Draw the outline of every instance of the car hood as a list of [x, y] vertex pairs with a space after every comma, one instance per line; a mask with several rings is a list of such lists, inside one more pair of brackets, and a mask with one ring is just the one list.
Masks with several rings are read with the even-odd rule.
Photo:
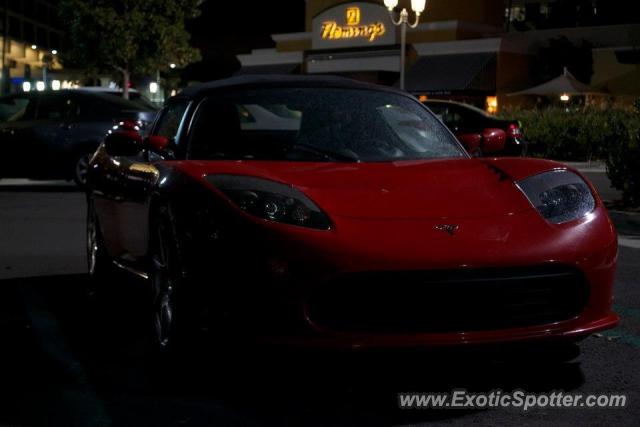
[[512, 178], [491, 162], [467, 158], [459, 159], [373, 163], [307, 163], [247, 161], [185, 162], [178, 167], [195, 178], [202, 179], [207, 175], [216, 174], [247, 175], [289, 184], [306, 194], [322, 209], [330, 215], [366, 219], [458, 218], [513, 215], [518, 212], [533, 209], [528, 201], [516, 186]]

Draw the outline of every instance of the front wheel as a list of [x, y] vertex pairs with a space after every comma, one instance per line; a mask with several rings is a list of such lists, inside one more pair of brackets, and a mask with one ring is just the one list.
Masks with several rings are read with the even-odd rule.
[[179, 245], [174, 226], [172, 211], [168, 205], [163, 205], [153, 210], [150, 233], [150, 270], [152, 325], [154, 345], [160, 352], [166, 352], [176, 347], [176, 342], [184, 337], [191, 329], [189, 310], [184, 299], [186, 276], [181, 260]]
[[90, 162], [92, 155], [87, 153], [77, 156], [73, 164], [73, 170], [72, 177], [74, 181], [78, 186], [82, 188], [86, 187], [87, 183], [87, 176]]
[[107, 285], [113, 274], [113, 268], [104, 243], [97, 215], [93, 201], [89, 197], [87, 205], [86, 240], [87, 260], [87, 264], [89, 279], [89, 288], [88, 292], [90, 296], [95, 296], [101, 292]]

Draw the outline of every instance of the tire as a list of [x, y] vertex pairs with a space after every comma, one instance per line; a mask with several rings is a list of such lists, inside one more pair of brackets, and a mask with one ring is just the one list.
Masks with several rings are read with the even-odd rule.
[[88, 293], [90, 297], [95, 298], [104, 293], [114, 275], [114, 268], [107, 253], [100, 227], [94, 204], [89, 197], [87, 201], [86, 243], [87, 255], [87, 265], [89, 280]]
[[85, 188], [87, 184], [87, 175], [89, 164], [93, 154], [89, 153], [77, 155], [73, 163], [72, 177], [77, 186], [81, 188]]
[[172, 211], [169, 204], [162, 204], [152, 209], [152, 217], [150, 222], [149, 275], [151, 302], [151, 331], [153, 351], [165, 354], [176, 351], [191, 335], [197, 329], [186, 297], [187, 285], [187, 274], [183, 264]]

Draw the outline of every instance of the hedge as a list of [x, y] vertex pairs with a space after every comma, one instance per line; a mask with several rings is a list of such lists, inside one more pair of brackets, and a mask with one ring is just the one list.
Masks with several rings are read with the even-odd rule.
[[623, 192], [625, 203], [635, 206], [640, 205], [640, 111], [636, 103], [636, 108], [627, 110], [611, 108], [606, 110], [592, 109], [567, 110], [560, 108], [550, 108], [538, 110], [520, 110], [508, 112], [504, 115], [521, 121], [525, 138], [529, 143], [528, 155], [559, 160], [574, 161], [600, 160], [606, 162], [612, 185]]

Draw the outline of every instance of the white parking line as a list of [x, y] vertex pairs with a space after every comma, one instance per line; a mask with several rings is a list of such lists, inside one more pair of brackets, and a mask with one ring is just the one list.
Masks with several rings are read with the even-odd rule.
[[40, 180], [18, 179], [0, 179], [0, 187], [5, 186], [72, 186], [75, 184], [72, 182], [60, 180]]
[[640, 236], [619, 236], [618, 238], [618, 242], [620, 246], [636, 249], [640, 249]]

